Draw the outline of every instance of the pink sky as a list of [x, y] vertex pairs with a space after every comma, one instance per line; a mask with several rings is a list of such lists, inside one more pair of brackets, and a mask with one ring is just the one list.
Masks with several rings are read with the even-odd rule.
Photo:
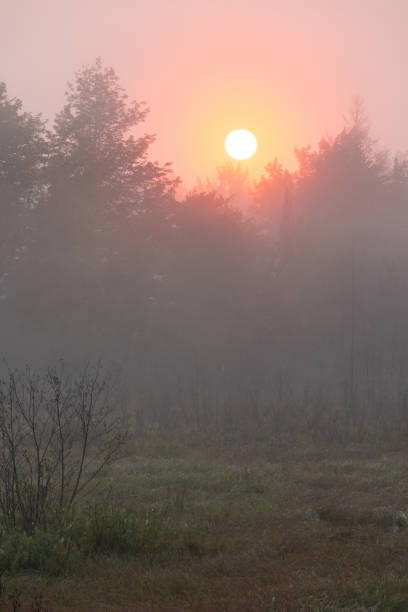
[[143, 130], [158, 134], [151, 153], [156, 160], [174, 162], [174, 169], [189, 186], [199, 177], [213, 176], [216, 167], [229, 159], [224, 150], [224, 138], [234, 128], [250, 128], [258, 137], [259, 151], [248, 164], [255, 175], [260, 173], [265, 163], [277, 156], [288, 167], [294, 166], [294, 147], [317, 143], [322, 136], [336, 133], [342, 126], [353, 95], [358, 94], [365, 98], [374, 133], [384, 147], [397, 151], [408, 149], [408, 87], [406, 80], [408, 2], [404, 0], [236, 0], [21, 0], [0, 0], [2, 19], [2, 35], [0, 39], [1, 79], [6, 82], [10, 95], [21, 98], [27, 111], [40, 112], [50, 120], [63, 103], [65, 87], [76, 69], [100, 56], [105, 64], [113, 66], [130, 96], [148, 102], [151, 112]]

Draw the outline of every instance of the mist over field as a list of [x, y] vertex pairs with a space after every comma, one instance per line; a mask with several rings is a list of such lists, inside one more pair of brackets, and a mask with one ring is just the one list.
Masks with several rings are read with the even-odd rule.
[[[157, 612], [360, 611], [408, 611], [408, 465], [408, 138], [402, 66], [406, 53], [406, 3], [321, 1], [276, 3], [265, 0], [221, 2], [218, 7], [191, 2], [47, 2], [5, 3], [0, 80], [0, 610], [101, 610]], [[23, 43], [16, 46], [16, 23]]]
[[128, 100], [115, 72], [98, 61], [78, 71], [52, 129], [8, 96], [5, 84], [1, 91], [1, 186], [2, 227], [1, 298], [2, 352], [10, 364], [43, 366], [62, 358], [72, 365], [100, 359], [123, 373], [125, 386], [135, 405], [147, 406], [168, 426], [180, 417], [194, 427], [211, 420], [221, 426], [226, 406], [247, 403], [252, 419], [271, 420], [276, 398], [316, 413], [314, 427], [326, 427], [341, 414], [378, 426], [395, 418], [405, 419], [408, 326], [405, 308], [408, 292], [406, 231], [407, 227], [408, 157], [381, 150], [372, 139], [363, 100], [354, 99], [342, 130], [331, 138], [322, 138], [316, 150], [308, 146], [296, 149], [297, 169], [289, 172], [276, 159], [268, 163], [260, 180], [252, 179], [244, 165], [231, 161], [218, 168], [217, 177], [200, 182], [183, 196], [177, 195], [180, 181], [169, 165], [152, 161], [149, 151], [153, 136], [143, 133], [146, 105]]

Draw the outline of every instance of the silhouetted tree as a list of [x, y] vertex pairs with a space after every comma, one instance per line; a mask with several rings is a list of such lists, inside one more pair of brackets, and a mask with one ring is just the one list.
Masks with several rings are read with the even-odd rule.
[[248, 169], [243, 167], [240, 163], [227, 162], [217, 168], [215, 179], [206, 179], [206, 181], [199, 181], [195, 190], [199, 193], [209, 193], [214, 192], [215, 194], [228, 201], [230, 206], [239, 210], [249, 214], [252, 201], [252, 186]]
[[[130, 102], [119, 84], [119, 80], [112, 68], [104, 68], [99, 58], [94, 64], [79, 71], [73, 84], [69, 84], [66, 104], [56, 118], [52, 142], [53, 152], [50, 161], [51, 192], [53, 205], [63, 208], [62, 216], [73, 215], [76, 233], [82, 227], [100, 229], [106, 219], [111, 223], [113, 215], [118, 214], [123, 218], [141, 211], [145, 203], [172, 191], [177, 182], [171, 173], [169, 165], [162, 166], [148, 160], [148, 149], [154, 140], [154, 135], [145, 135], [135, 138], [134, 129], [145, 120], [148, 110], [144, 103]], [[68, 196], [70, 205], [65, 205]]]
[[[35, 286], [30, 296], [33, 305], [32, 318], [36, 314], [55, 339], [67, 327], [73, 329], [71, 343], [84, 333], [101, 347], [108, 344], [106, 335], [113, 331], [114, 321], [119, 326], [125, 308], [136, 312], [137, 304], [130, 302], [128, 287], [135, 286], [144, 294], [142, 265], [137, 268], [137, 262], [147, 261], [142, 248], [146, 245], [146, 238], [140, 228], [146, 221], [146, 216], [157, 214], [171, 198], [177, 182], [168, 165], [162, 166], [148, 159], [148, 148], [155, 138], [150, 135], [135, 136], [134, 131], [145, 118], [148, 111], [144, 103], [129, 102], [113, 69], [104, 67], [98, 59], [93, 65], [85, 67], [77, 72], [74, 84], [69, 84], [65, 106], [56, 117], [54, 130], [51, 136], [51, 152], [47, 170], [48, 184], [47, 197], [37, 215], [37, 241], [32, 263], [37, 272]], [[137, 240], [144, 235], [142, 244]]]
[[8, 98], [5, 84], [0, 82], [0, 294], [6, 294], [5, 283], [8, 275], [27, 249], [32, 239], [30, 231], [30, 212], [38, 203], [42, 189], [41, 176], [47, 148], [45, 127], [39, 116], [34, 116], [22, 110], [22, 104], [20, 100]]

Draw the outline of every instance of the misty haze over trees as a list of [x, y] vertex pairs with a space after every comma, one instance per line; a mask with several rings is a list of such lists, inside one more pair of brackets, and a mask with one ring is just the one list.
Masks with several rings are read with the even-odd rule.
[[51, 130], [37, 117], [24, 111], [20, 102], [8, 97], [5, 85], [0, 85], [0, 351], [12, 365], [48, 364], [63, 356], [72, 365], [99, 358], [122, 369], [133, 405], [141, 418], [150, 415], [162, 426], [231, 427], [238, 421], [284, 429], [301, 428], [330, 436], [344, 430], [363, 435], [369, 431], [408, 427], [408, 319], [406, 307], [408, 296], [408, 157], [385, 154], [372, 141], [361, 104], [357, 102], [342, 132], [332, 139], [324, 138], [315, 151], [308, 147], [296, 150], [298, 169], [290, 173], [275, 160], [266, 167], [263, 177], [252, 183], [245, 171], [232, 165], [220, 169], [216, 181], [200, 184], [180, 201], [175, 195], [179, 182], [169, 165], [160, 165], [149, 158], [150, 135], [137, 136], [147, 112], [145, 105], [128, 101], [114, 72], [98, 62], [79, 71]]

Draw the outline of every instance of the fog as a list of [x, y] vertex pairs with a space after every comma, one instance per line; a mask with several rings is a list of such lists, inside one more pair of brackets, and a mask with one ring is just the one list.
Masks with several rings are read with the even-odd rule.
[[338, 135], [321, 139], [317, 147], [296, 148], [297, 168], [291, 172], [272, 159], [259, 180], [252, 180], [245, 168], [233, 163], [220, 167], [216, 178], [199, 183], [182, 198], [175, 198], [180, 181], [169, 165], [151, 161], [150, 148], [154, 137], [133, 135], [148, 117], [145, 104], [128, 99], [114, 70], [99, 60], [78, 70], [52, 129], [8, 95], [5, 84], [0, 91], [1, 269], [1, 352], [9, 364], [43, 366], [63, 359], [74, 367], [97, 359], [120, 371], [133, 412], [162, 426], [232, 427], [239, 422], [253, 424], [278, 423], [281, 428], [310, 427], [331, 436], [340, 426], [359, 432], [406, 420], [408, 348], [407, 208], [408, 157], [384, 151], [373, 141], [363, 100], [355, 97]]
[[[407, 255], [408, 137], [405, 118], [408, 91], [401, 81], [402, 62], [406, 54], [406, 3], [309, 2], [288, 2], [284, 7], [262, 0], [195, 7], [190, 2], [76, 2], [4, 2], [0, 90], [0, 355], [9, 368], [46, 367], [63, 360], [73, 369], [99, 361], [120, 374], [127, 404], [138, 423], [161, 428], [218, 429], [269, 427], [275, 431], [309, 431], [325, 437], [382, 433], [389, 427], [403, 432], [407, 426], [408, 292]], [[242, 127], [254, 130], [260, 148], [250, 161], [234, 163], [222, 146], [229, 130]]]
[[2, 27], [0, 45], [0, 609], [41, 611], [62, 610], [239, 611], [408, 610], [408, 482], [408, 143], [406, 67], [408, 3], [403, 0], [227, 0], [202, 2], [187, 0], [0, 0]]

